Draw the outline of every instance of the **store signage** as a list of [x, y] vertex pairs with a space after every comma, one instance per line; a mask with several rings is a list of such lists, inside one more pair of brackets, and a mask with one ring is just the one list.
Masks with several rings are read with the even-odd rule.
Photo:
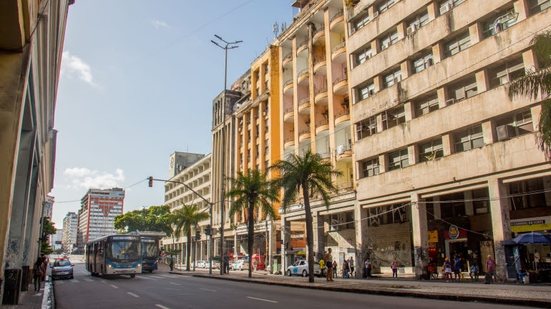
[[460, 232], [459, 228], [455, 225], [450, 225], [448, 232], [449, 238], [452, 239], [457, 239], [459, 237], [460, 233]]
[[523, 232], [531, 232], [540, 231], [551, 230], [551, 216], [545, 216], [543, 217], [537, 217], [518, 219], [511, 220], [511, 231], [516, 233]]

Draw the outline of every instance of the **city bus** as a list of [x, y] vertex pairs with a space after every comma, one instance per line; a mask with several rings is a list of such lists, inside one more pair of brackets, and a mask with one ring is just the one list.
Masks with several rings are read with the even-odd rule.
[[147, 272], [152, 273], [153, 271], [158, 269], [157, 263], [159, 258], [160, 253], [159, 246], [159, 241], [160, 237], [154, 236], [141, 236], [142, 260], [142, 272]]
[[99, 275], [103, 276], [116, 275], [130, 275], [131, 278], [134, 278], [136, 274], [142, 272], [142, 266], [141, 241], [140, 236], [132, 235], [118, 235], [116, 234], [102, 237], [88, 242], [86, 246], [85, 258], [86, 262], [86, 269], [94, 276]]

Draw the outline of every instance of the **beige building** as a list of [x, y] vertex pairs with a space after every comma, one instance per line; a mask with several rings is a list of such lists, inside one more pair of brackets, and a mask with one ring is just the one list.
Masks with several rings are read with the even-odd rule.
[[464, 272], [476, 261], [485, 271], [487, 255], [496, 256], [499, 278], [514, 277], [513, 252], [505, 243], [517, 232], [551, 230], [551, 169], [542, 152], [537, 148], [535, 131], [540, 117], [540, 103], [521, 97], [510, 99], [507, 94], [507, 82], [539, 66], [529, 44], [535, 33], [551, 29], [551, 0], [495, 0], [491, 1], [459, 0], [433, 1], [361, 0], [350, 2], [345, 11], [348, 22], [347, 52], [350, 65], [349, 81], [354, 129], [354, 158], [359, 208], [355, 219], [362, 257], [370, 257], [377, 272], [388, 273], [390, 264], [396, 258], [403, 272], [421, 274], [421, 268], [431, 261], [440, 266], [445, 258], [460, 255], [465, 259]]
[[30, 271], [39, 251], [40, 224], [46, 197], [53, 187], [56, 135], [54, 124], [55, 105], [68, 7], [74, 0], [26, 1], [13, 1], [0, 1], [0, 159], [0, 231], [0, 292], [4, 304], [17, 304], [19, 300], [19, 291], [26, 291], [31, 278]]

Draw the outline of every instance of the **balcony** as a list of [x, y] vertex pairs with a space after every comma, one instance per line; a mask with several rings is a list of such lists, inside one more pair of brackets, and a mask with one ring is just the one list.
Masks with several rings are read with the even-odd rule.
[[333, 84], [333, 92], [338, 95], [344, 95], [348, 93], [348, 81], [347, 77], [346, 72], [340, 76], [338, 76], [334, 79]]
[[302, 114], [308, 115], [310, 111], [310, 99], [309, 97], [305, 97], [305, 98], [300, 99], [298, 103], [298, 111], [301, 115]]
[[284, 83], [283, 89], [283, 93], [286, 94], [292, 94], [292, 93], [294, 86], [292, 78]]
[[341, 109], [335, 113], [335, 125], [337, 125], [346, 121], [349, 121], [350, 119], [350, 113], [348, 109]]
[[342, 9], [335, 12], [335, 13], [330, 19], [330, 27], [331, 31], [340, 32], [338, 33], [343, 33], [344, 15], [344, 14]]
[[326, 62], [325, 57], [321, 57], [321, 56], [319, 57], [314, 57], [314, 64], [313, 68], [314, 74], [321, 74], [325, 75], [326, 71], [325, 69], [326, 67]]
[[310, 139], [311, 135], [310, 133], [310, 129], [309, 128], [305, 128], [300, 131], [299, 132], [299, 142], [301, 142], [301, 143], [306, 140]]
[[297, 55], [298, 55], [308, 50], [308, 40], [305, 40], [297, 44]]
[[290, 107], [285, 108], [284, 113], [284, 121], [287, 122], [293, 122], [294, 120], [294, 111], [292, 106]]
[[294, 132], [291, 132], [289, 133], [291, 136], [285, 138], [284, 141], [284, 148], [288, 148], [294, 146], [295, 142], [294, 141]]
[[336, 145], [335, 154], [337, 161], [351, 161], [352, 157], [352, 150], [350, 142], [345, 144]]
[[320, 119], [316, 121], [316, 135], [329, 129], [329, 124], [328, 120], [324, 119]]
[[289, 54], [285, 56], [282, 61], [282, 65], [283, 67], [287, 67], [288, 65], [292, 64], [292, 54]]
[[323, 85], [320, 85], [319, 88], [315, 88], [314, 93], [314, 100], [315, 104], [326, 104], [328, 100], [328, 94], [326, 86], [324, 82]]
[[297, 80], [297, 82], [300, 86], [301, 85], [308, 82], [309, 73], [308, 69], [303, 69], [303, 70], [299, 72]]
[[323, 38], [325, 37], [325, 30], [323, 26], [322, 25], [321, 29], [317, 30], [313, 35], [313, 42], [314, 44], [318, 42], [319, 41], [323, 42]]
[[346, 60], [346, 43], [343, 41], [335, 46], [332, 50], [332, 60], [339, 63], [344, 63]]

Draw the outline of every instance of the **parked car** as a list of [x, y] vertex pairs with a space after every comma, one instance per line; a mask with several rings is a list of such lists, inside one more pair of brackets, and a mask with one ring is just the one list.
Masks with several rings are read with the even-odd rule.
[[[308, 276], [308, 262], [305, 260], [298, 260], [296, 263], [291, 266], [288, 267], [286, 273], [289, 276], [295, 275], [299, 275], [304, 277]], [[319, 263], [314, 263], [314, 275], [318, 276], [322, 276], [322, 272], [320, 268]]]
[[52, 265], [50, 266], [51, 268], [51, 274], [52, 280], [60, 279], [62, 278], [73, 279], [73, 266], [74, 266], [69, 260], [69, 259], [64, 258], [62, 259], [56, 259]]

